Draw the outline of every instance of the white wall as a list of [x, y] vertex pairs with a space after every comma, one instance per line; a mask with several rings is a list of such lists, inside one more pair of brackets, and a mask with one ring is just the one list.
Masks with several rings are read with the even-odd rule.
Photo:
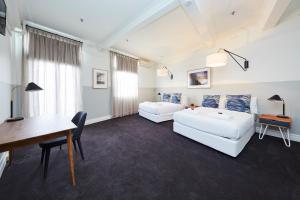
[[271, 82], [300, 80], [300, 61], [299, 56], [300, 36], [300, 16], [290, 21], [286, 22], [271, 30], [263, 33], [262, 37], [254, 42], [239, 44], [240, 48], [231, 48], [236, 46], [235, 41], [241, 41], [236, 38], [225, 43], [220, 43], [216, 45], [218, 48], [208, 50], [207, 53], [196, 53], [188, 58], [178, 63], [167, 65], [174, 75], [174, 80], [172, 81], [165, 77], [157, 77], [157, 81], [156, 85], [158, 88], [165, 87], [187, 87], [187, 70], [205, 67], [206, 57], [209, 53], [213, 53], [219, 48], [225, 48], [246, 57], [250, 62], [250, 68], [246, 73], [230, 58], [227, 66], [219, 68], [212, 69], [212, 85], [221, 84], [244, 83]]
[[138, 77], [139, 75], [138, 82], [139, 88], [155, 88], [156, 86], [156, 68], [152, 67], [148, 67], [140, 65], [138, 69]]
[[[1, 69], [0, 76], [0, 123], [1, 123], [10, 116], [10, 106], [11, 82], [12, 84], [11, 75], [11, 71], [12, 67], [11, 62], [11, 38], [8, 33], [7, 36], [4, 36], [0, 35], [0, 71]], [[5, 157], [6, 157], [4, 153], [0, 153], [0, 177], [1, 177], [6, 161]]]
[[[109, 52], [107, 51], [97, 49], [95, 46], [89, 45], [84, 44], [82, 50], [83, 55], [82, 68], [82, 85], [85, 86], [91, 87], [92, 85], [92, 77], [93, 69], [101, 69], [106, 70], [110, 73], [110, 63]], [[110, 86], [110, 74], [109, 76], [109, 88]]]
[[0, 80], [2, 83], [11, 84], [12, 80], [11, 82], [11, 38], [7, 32], [6, 36], [0, 35], [0, 68], [1, 66]]
[[[88, 119], [95, 119], [108, 118], [111, 114], [111, 95], [110, 56], [109, 51], [101, 50], [98, 49], [94, 46], [84, 44], [83, 47], [82, 77], [81, 78], [82, 85], [83, 103], [83, 109], [88, 112]], [[149, 101], [154, 100], [155, 96], [155, 81], [156, 81], [154, 68], [148, 68], [144, 66], [139, 66], [138, 70], [139, 86], [139, 101]], [[108, 70], [108, 89], [92, 89], [92, 74], [94, 68], [99, 69]]]

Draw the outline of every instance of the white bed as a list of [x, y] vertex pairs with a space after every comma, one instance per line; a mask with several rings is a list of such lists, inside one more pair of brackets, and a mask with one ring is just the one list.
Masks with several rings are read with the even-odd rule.
[[232, 111], [221, 109], [199, 107], [193, 110], [189, 109], [183, 110], [179, 112], [174, 113], [174, 121], [173, 128], [174, 132], [178, 133], [189, 138], [208, 146], [220, 151], [231, 156], [236, 157], [242, 150], [248, 142], [255, 131], [255, 118], [254, 114]]
[[186, 102], [185, 97], [181, 97], [181, 104], [177, 104], [168, 102], [144, 102], [139, 104], [139, 115], [152, 121], [158, 123], [165, 121], [172, 120], [174, 112], [176, 112], [184, 109], [185, 107]]

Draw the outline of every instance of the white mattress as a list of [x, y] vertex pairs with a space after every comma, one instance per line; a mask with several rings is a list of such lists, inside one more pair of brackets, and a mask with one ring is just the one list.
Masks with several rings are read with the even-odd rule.
[[[232, 139], [238, 139], [242, 137], [250, 129], [254, 126], [254, 115], [246, 113], [226, 110], [222, 109], [208, 108], [200, 107], [193, 110], [189, 109], [186, 109], [179, 112], [174, 113], [173, 117], [174, 121], [189, 127], [215, 135], [224, 137]], [[223, 113], [221, 117], [217, 117], [219, 111]]]
[[180, 104], [176, 104], [168, 102], [144, 102], [139, 104], [139, 110], [142, 110], [149, 113], [159, 115], [170, 114], [181, 110], [184, 109], [184, 106]]

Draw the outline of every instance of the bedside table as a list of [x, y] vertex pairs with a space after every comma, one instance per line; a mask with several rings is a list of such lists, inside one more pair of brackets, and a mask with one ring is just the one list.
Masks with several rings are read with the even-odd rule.
[[[290, 136], [289, 129], [291, 125], [292, 121], [292, 120], [290, 117], [286, 118], [281, 118], [274, 115], [268, 115], [264, 114], [259, 116], [260, 129], [259, 134], [259, 139], [263, 139], [263, 138], [267, 131], [270, 126], [278, 128], [280, 132], [285, 145], [288, 147], [292, 146], [291, 145], [290, 140]], [[264, 130], [263, 131], [263, 126], [265, 126]]]

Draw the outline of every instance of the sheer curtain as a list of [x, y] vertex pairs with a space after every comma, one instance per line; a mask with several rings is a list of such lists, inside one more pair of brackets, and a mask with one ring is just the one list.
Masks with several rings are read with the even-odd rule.
[[138, 68], [138, 60], [130, 57], [119, 54], [114, 52], [110, 52], [112, 76], [112, 99], [113, 117], [121, 117], [127, 115], [134, 114], [138, 112], [138, 76], [137, 72]]
[[25, 116], [30, 117], [48, 114], [52, 114], [73, 115], [81, 109], [81, 97], [80, 74], [80, 65], [81, 43], [64, 37], [27, 26], [26, 29], [27, 31], [24, 40], [24, 59], [23, 82], [25, 86], [29, 82], [34, 82], [45, 90], [38, 92], [28, 92], [24, 94], [23, 103], [23, 111]]

